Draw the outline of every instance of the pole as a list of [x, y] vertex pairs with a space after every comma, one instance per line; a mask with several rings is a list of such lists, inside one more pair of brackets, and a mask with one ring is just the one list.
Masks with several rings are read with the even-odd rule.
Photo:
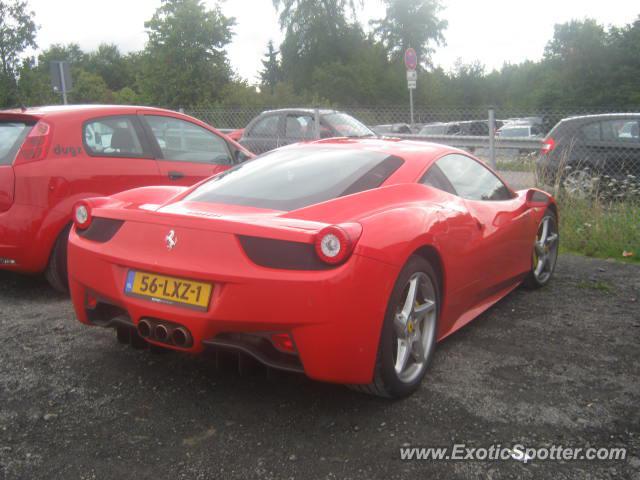
[[320, 122], [320, 110], [317, 106], [314, 110], [314, 138], [316, 139], [320, 139], [321, 137]]
[[61, 82], [61, 87], [63, 99], [63, 104], [66, 105], [68, 104], [66, 85], [64, 74], [63, 63], [61, 60], [60, 62], [58, 62], [59, 71]]
[[489, 159], [491, 167], [495, 169], [496, 167], [495, 137], [495, 111], [493, 107], [489, 107], [488, 113], [489, 135]]
[[413, 93], [413, 89], [409, 88], [410, 96], [410, 124], [412, 129], [413, 129], [414, 123], [414, 110]]

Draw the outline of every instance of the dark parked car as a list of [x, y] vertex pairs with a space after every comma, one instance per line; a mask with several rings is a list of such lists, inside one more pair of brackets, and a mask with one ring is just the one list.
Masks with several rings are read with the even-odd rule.
[[[239, 143], [255, 154], [260, 154], [285, 145], [322, 138], [343, 137], [360, 138], [376, 136], [373, 131], [356, 119], [345, 113], [333, 110], [323, 109], [282, 109], [264, 112], [252, 120], [243, 131]], [[316, 123], [316, 112], [319, 116]]]
[[606, 175], [614, 179], [637, 179], [640, 175], [640, 113], [626, 113], [622, 114], [605, 114], [574, 117], [561, 120], [549, 133], [545, 139], [537, 164], [538, 176], [551, 185], [558, 178], [568, 190], [583, 191], [592, 187], [601, 175]]
[[386, 135], [386, 136], [398, 134], [412, 134], [413, 132], [410, 125], [403, 123], [396, 123], [394, 124], [389, 124], [372, 126], [371, 129], [376, 133], [380, 135]]
[[[472, 136], [489, 136], [489, 130], [488, 121], [482, 120], [476, 120], [474, 121], [466, 121], [443, 123], [434, 123], [423, 126], [419, 133], [421, 135], [449, 135]], [[502, 126], [502, 122], [496, 121], [496, 126]]]
[[517, 123], [508, 123], [497, 130], [496, 135], [502, 138], [527, 138], [536, 137], [541, 138], [543, 135], [541, 127], [536, 125]]

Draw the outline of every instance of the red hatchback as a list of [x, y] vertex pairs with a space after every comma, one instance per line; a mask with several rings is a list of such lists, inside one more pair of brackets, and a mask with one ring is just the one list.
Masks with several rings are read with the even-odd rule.
[[61, 290], [66, 288], [66, 254], [72, 207], [80, 199], [111, 194], [141, 186], [160, 185], [188, 186], [253, 157], [251, 153], [210, 126], [193, 118], [176, 112], [154, 108], [123, 106], [70, 106], [66, 107], [46, 107], [0, 111], [0, 269], [31, 273], [46, 272], [46, 277], [54, 287]]

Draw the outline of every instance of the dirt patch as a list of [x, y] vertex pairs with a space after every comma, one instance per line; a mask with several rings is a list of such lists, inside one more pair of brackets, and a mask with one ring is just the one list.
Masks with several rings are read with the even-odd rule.
[[[37, 279], [0, 273], [0, 325], [3, 341], [0, 351], [0, 479], [45, 478], [150, 478], [274, 478], [577, 478], [640, 478], [640, 267], [566, 255], [560, 257], [556, 278], [546, 289], [532, 292], [520, 288], [467, 327], [440, 344], [426, 382], [415, 396], [393, 403], [354, 393], [343, 387], [313, 382], [296, 375], [238, 375], [234, 369], [217, 367], [213, 358], [136, 351], [118, 344], [112, 331], [84, 327], [75, 320], [70, 303]], [[533, 462], [527, 465], [514, 461], [432, 462], [399, 460], [400, 446], [446, 446], [457, 442], [480, 447], [520, 444], [537, 447], [551, 444], [629, 448], [629, 459], [609, 462]]]

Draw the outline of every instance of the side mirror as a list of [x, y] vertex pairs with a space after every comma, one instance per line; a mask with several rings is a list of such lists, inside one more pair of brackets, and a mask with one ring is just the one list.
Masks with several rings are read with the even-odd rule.
[[550, 196], [546, 193], [540, 190], [534, 189], [529, 189], [526, 193], [526, 204], [528, 208], [533, 208], [546, 207], [550, 202]]

